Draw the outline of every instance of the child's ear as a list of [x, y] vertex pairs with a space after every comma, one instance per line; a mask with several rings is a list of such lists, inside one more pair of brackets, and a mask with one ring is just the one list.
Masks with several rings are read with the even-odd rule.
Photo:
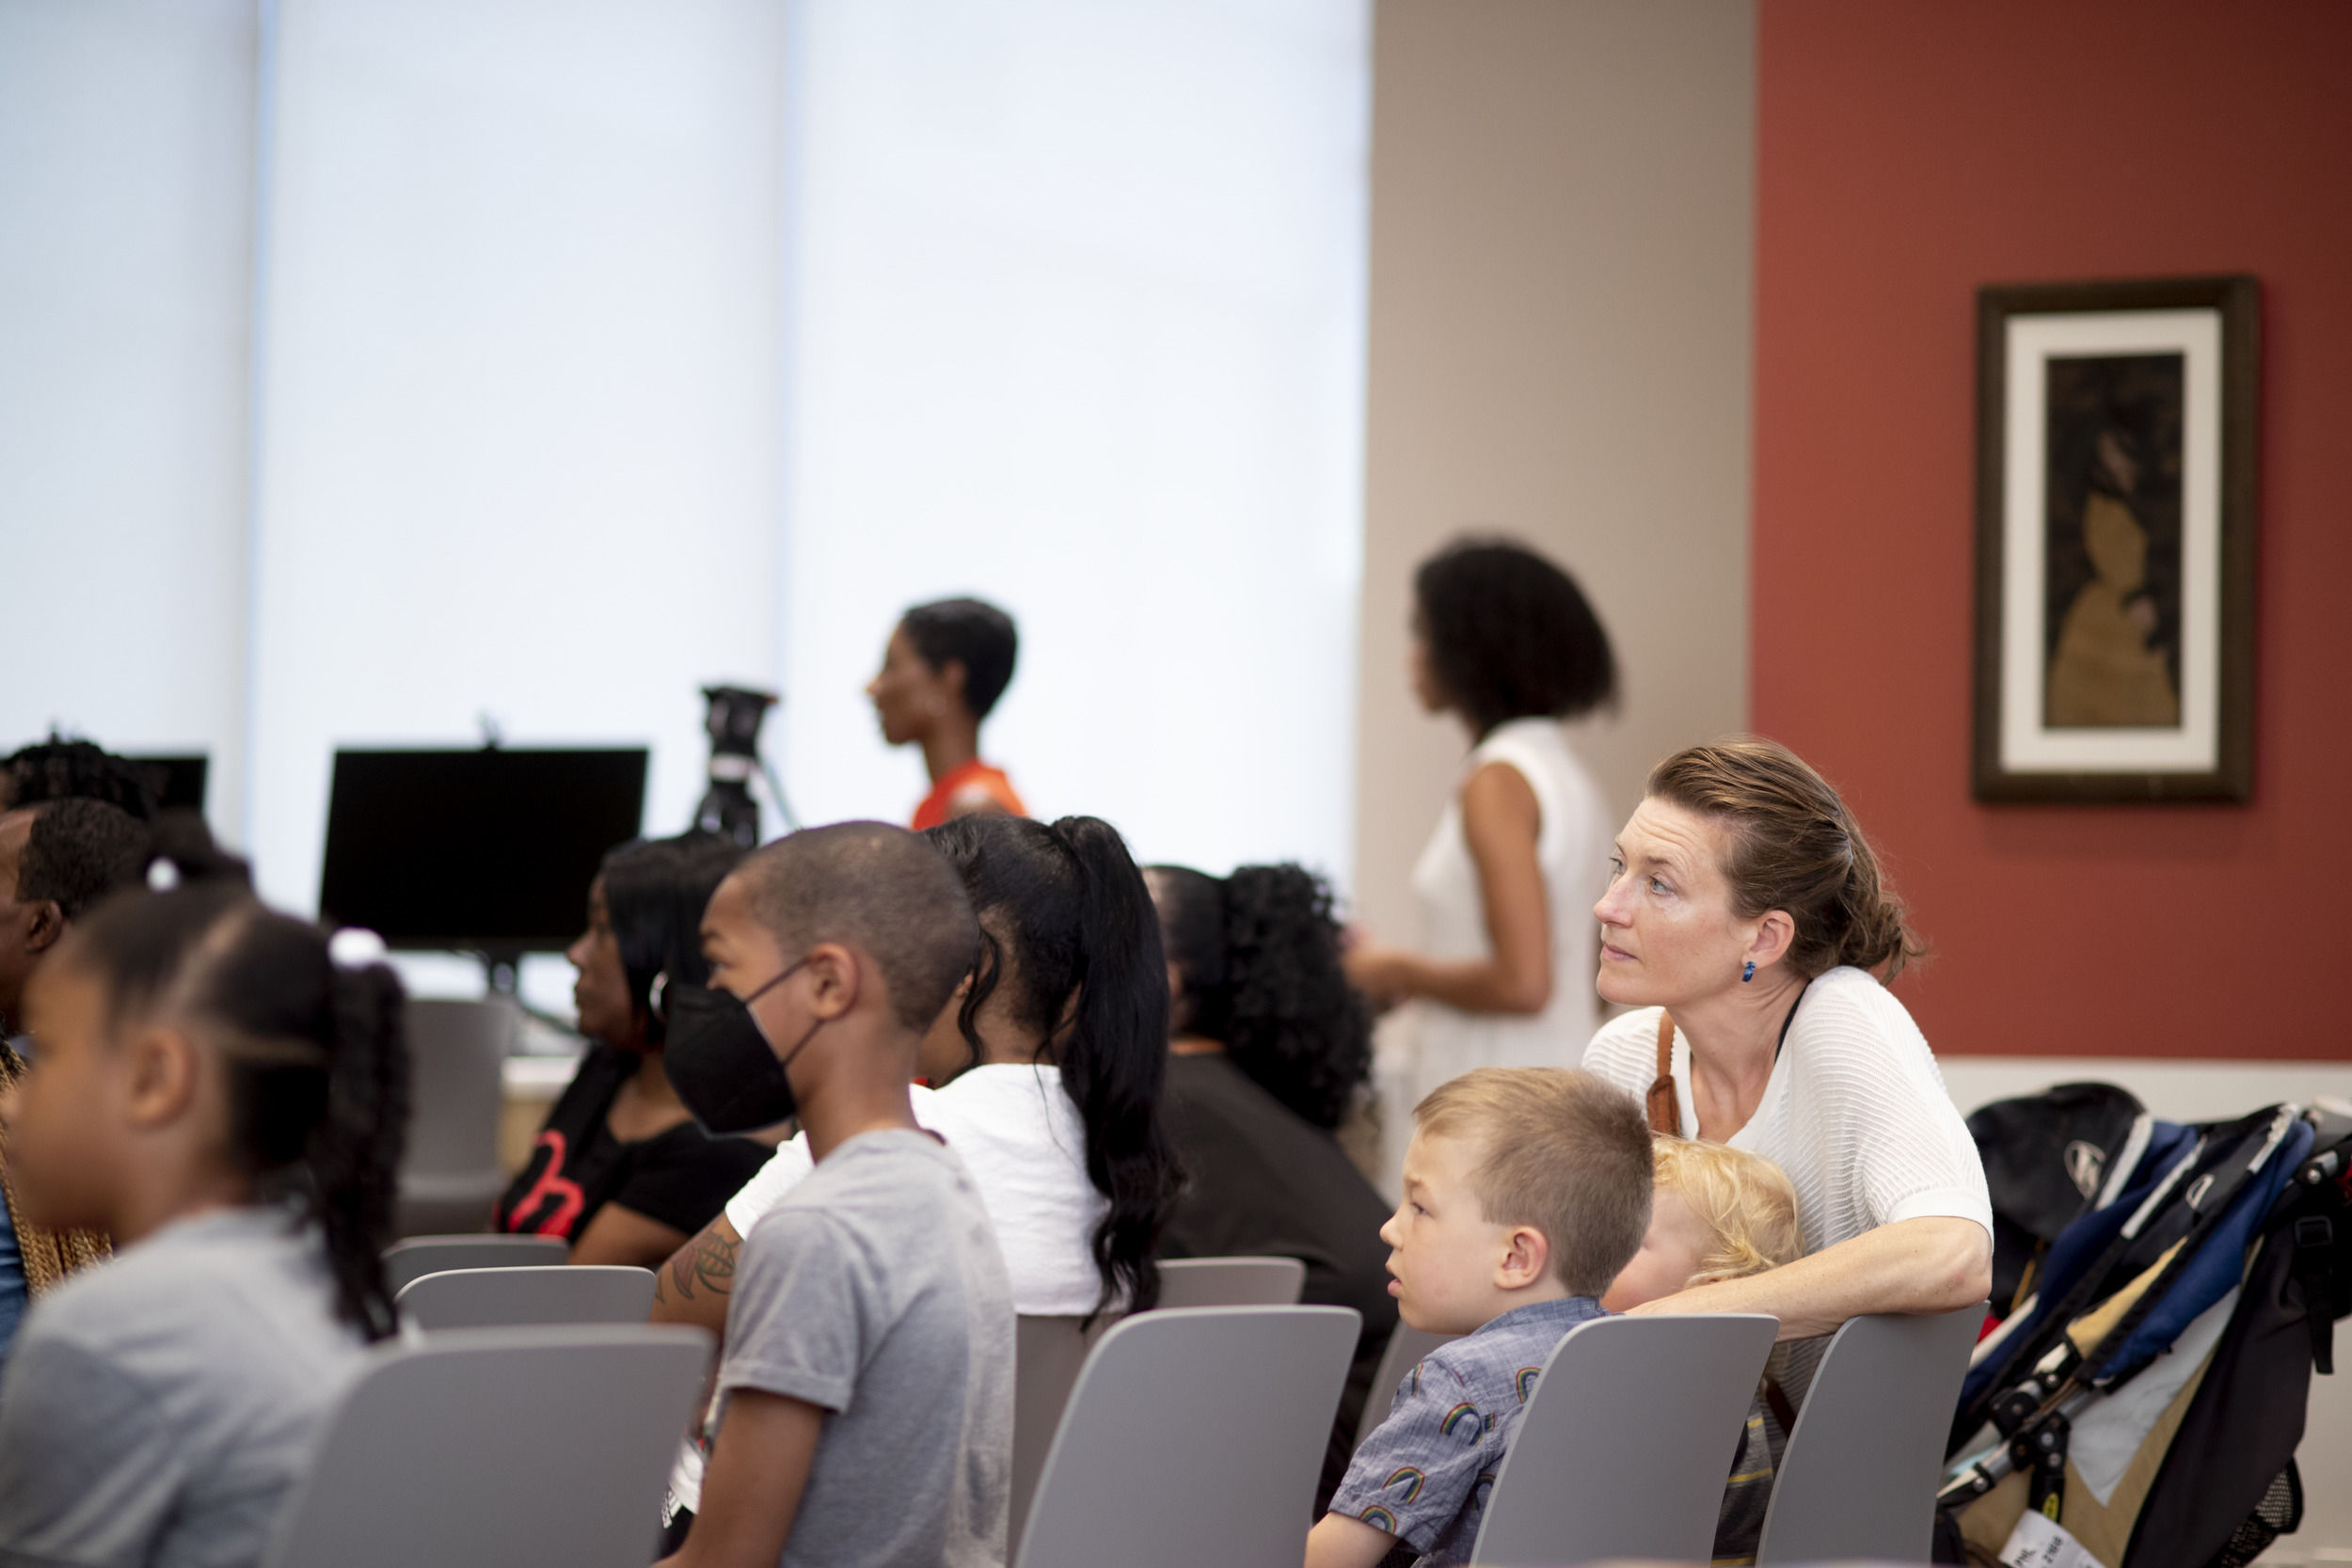
[[1542, 1232], [1531, 1227], [1514, 1227], [1507, 1236], [1505, 1248], [1496, 1266], [1494, 1283], [1500, 1289], [1510, 1291], [1525, 1289], [1541, 1281], [1549, 1270], [1549, 1242]]
[[818, 1019], [830, 1022], [850, 1012], [856, 1005], [865, 977], [862, 957], [842, 943], [825, 942], [811, 948], [805, 961], [813, 979], [812, 1010]]
[[125, 1110], [130, 1125], [143, 1132], [164, 1127], [181, 1117], [195, 1100], [201, 1064], [198, 1050], [183, 1032], [164, 1027], [142, 1028], [125, 1044], [128, 1094]]

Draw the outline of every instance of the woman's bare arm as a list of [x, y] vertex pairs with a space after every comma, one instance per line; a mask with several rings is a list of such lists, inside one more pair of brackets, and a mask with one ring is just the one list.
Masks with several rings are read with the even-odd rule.
[[1533, 788], [1516, 767], [1490, 762], [1475, 770], [1462, 786], [1460, 800], [1465, 839], [1478, 872], [1491, 957], [1469, 960], [1438, 960], [1394, 948], [1360, 946], [1346, 956], [1351, 979], [1370, 995], [1393, 999], [1421, 995], [1470, 1012], [1531, 1015], [1541, 1012], [1550, 1002], [1554, 985], [1548, 898], [1538, 854], [1541, 811]]
[[1977, 1221], [1948, 1216], [1926, 1216], [1883, 1226], [1779, 1268], [1747, 1277], [1696, 1287], [1629, 1308], [1629, 1314], [1766, 1312], [1781, 1319], [1780, 1339], [1807, 1338], [1834, 1333], [1850, 1317], [1872, 1313], [1926, 1314], [1956, 1310], [1985, 1300], [1991, 1288], [1991, 1238]]
[[609, 1202], [599, 1209], [573, 1245], [568, 1261], [574, 1264], [634, 1266], [658, 1271], [689, 1238], [680, 1229], [613, 1202]]

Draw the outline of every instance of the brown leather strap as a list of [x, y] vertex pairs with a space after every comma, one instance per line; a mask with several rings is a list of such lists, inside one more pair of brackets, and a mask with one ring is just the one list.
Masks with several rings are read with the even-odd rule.
[[1661, 1010], [1657, 1038], [1657, 1075], [1647, 1091], [1645, 1101], [1648, 1124], [1654, 1133], [1677, 1137], [1681, 1136], [1681, 1120], [1677, 1087], [1670, 1072], [1675, 1026], [1670, 1013]]

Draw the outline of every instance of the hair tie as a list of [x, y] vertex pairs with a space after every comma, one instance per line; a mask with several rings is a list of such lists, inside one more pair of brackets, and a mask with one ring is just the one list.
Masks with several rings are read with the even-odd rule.
[[328, 940], [328, 956], [334, 966], [341, 970], [353, 971], [373, 967], [385, 961], [389, 950], [382, 938], [373, 930], [355, 927], [347, 927], [336, 930]]

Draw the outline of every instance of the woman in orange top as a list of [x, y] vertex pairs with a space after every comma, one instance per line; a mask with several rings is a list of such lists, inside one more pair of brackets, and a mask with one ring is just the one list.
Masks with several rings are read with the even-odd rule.
[[906, 611], [887, 642], [882, 668], [866, 689], [889, 745], [920, 744], [932, 788], [915, 811], [911, 826], [918, 832], [958, 816], [990, 812], [1026, 816], [1025, 807], [1002, 770], [978, 760], [977, 729], [1009, 684], [1019, 643], [1013, 621], [1001, 609], [968, 596], [919, 605]]

